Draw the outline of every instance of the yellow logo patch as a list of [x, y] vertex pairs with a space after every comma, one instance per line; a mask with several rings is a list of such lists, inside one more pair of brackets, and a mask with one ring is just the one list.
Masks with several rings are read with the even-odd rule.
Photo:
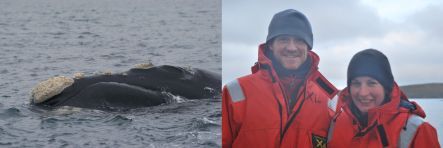
[[326, 145], [327, 141], [325, 137], [318, 136], [316, 135], [312, 135], [312, 144], [314, 148], [326, 148]]

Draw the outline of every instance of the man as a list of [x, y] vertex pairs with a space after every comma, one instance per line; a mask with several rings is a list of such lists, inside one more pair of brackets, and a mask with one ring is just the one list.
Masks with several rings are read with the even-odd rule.
[[259, 46], [259, 54], [258, 61], [252, 68], [252, 74], [237, 79], [229, 83], [223, 88], [222, 125], [222, 131], [223, 147], [325, 147], [328, 128], [330, 121], [335, 110], [335, 103], [332, 98], [338, 93], [337, 89], [332, 85], [322, 75], [318, 70], [319, 56], [312, 51], [313, 43], [313, 37], [311, 27], [307, 18], [301, 13], [295, 10], [289, 9], [275, 14], [270, 23], [266, 43]]

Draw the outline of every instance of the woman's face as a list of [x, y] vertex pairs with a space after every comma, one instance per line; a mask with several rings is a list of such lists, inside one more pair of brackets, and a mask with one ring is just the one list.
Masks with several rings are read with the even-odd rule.
[[366, 113], [367, 113], [369, 109], [380, 106], [383, 103], [384, 99], [384, 94], [385, 94], [383, 86], [375, 79], [367, 76], [359, 76], [361, 77], [357, 77], [352, 80], [350, 85], [350, 89], [352, 100], [356, 106], [361, 112]]

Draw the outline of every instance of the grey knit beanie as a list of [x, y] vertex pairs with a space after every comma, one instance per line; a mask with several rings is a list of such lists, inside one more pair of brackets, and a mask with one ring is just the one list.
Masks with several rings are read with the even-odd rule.
[[296, 10], [291, 9], [287, 9], [287, 10], [282, 11], [274, 15], [271, 21], [268, 29], [268, 33], [266, 41], [267, 43], [271, 40], [280, 35], [292, 35], [304, 41], [308, 46], [310, 50], [312, 49], [313, 45], [313, 35], [312, 31], [311, 26], [306, 16], [300, 12]]
[[352, 58], [349, 64], [347, 74], [347, 86], [350, 87], [351, 81], [355, 78], [359, 76], [369, 76], [379, 81], [384, 88], [387, 93], [391, 93], [394, 83], [394, 78], [391, 69], [389, 61], [385, 55], [381, 52], [375, 49], [366, 49], [355, 54]]

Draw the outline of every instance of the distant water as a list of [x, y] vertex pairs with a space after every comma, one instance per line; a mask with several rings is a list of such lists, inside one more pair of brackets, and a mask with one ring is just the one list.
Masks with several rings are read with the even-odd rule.
[[432, 125], [436, 128], [438, 135], [440, 145], [443, 146], [443, 98], [439, 98], [441, 99], [410, 99], [414, 101], [415, 101], [424, 109], [427, 116], [425, 119]]
[[155, 65], [165, 64], [206, 69], [211, 71], [221, 73], [221, 0], [215, 0], [41, 0], [0, 0], [0, 147], [221, 147], [221, 102], [219, 97], [200, 100], [177, 99], [174, 103], [160, 106], [137, 109], [124, 112], [105, 112], [94, 110], [84, 110], [76, 108], [63, 108], [56, 110], [43, 110], [29, 105], [30, 91], [38, 82], [57, 75], [70, 76], [77, 72], [83, 72], [89, 75], [102, 71], [122, 72], [127, 70], [136, 64], [150, 61]]

